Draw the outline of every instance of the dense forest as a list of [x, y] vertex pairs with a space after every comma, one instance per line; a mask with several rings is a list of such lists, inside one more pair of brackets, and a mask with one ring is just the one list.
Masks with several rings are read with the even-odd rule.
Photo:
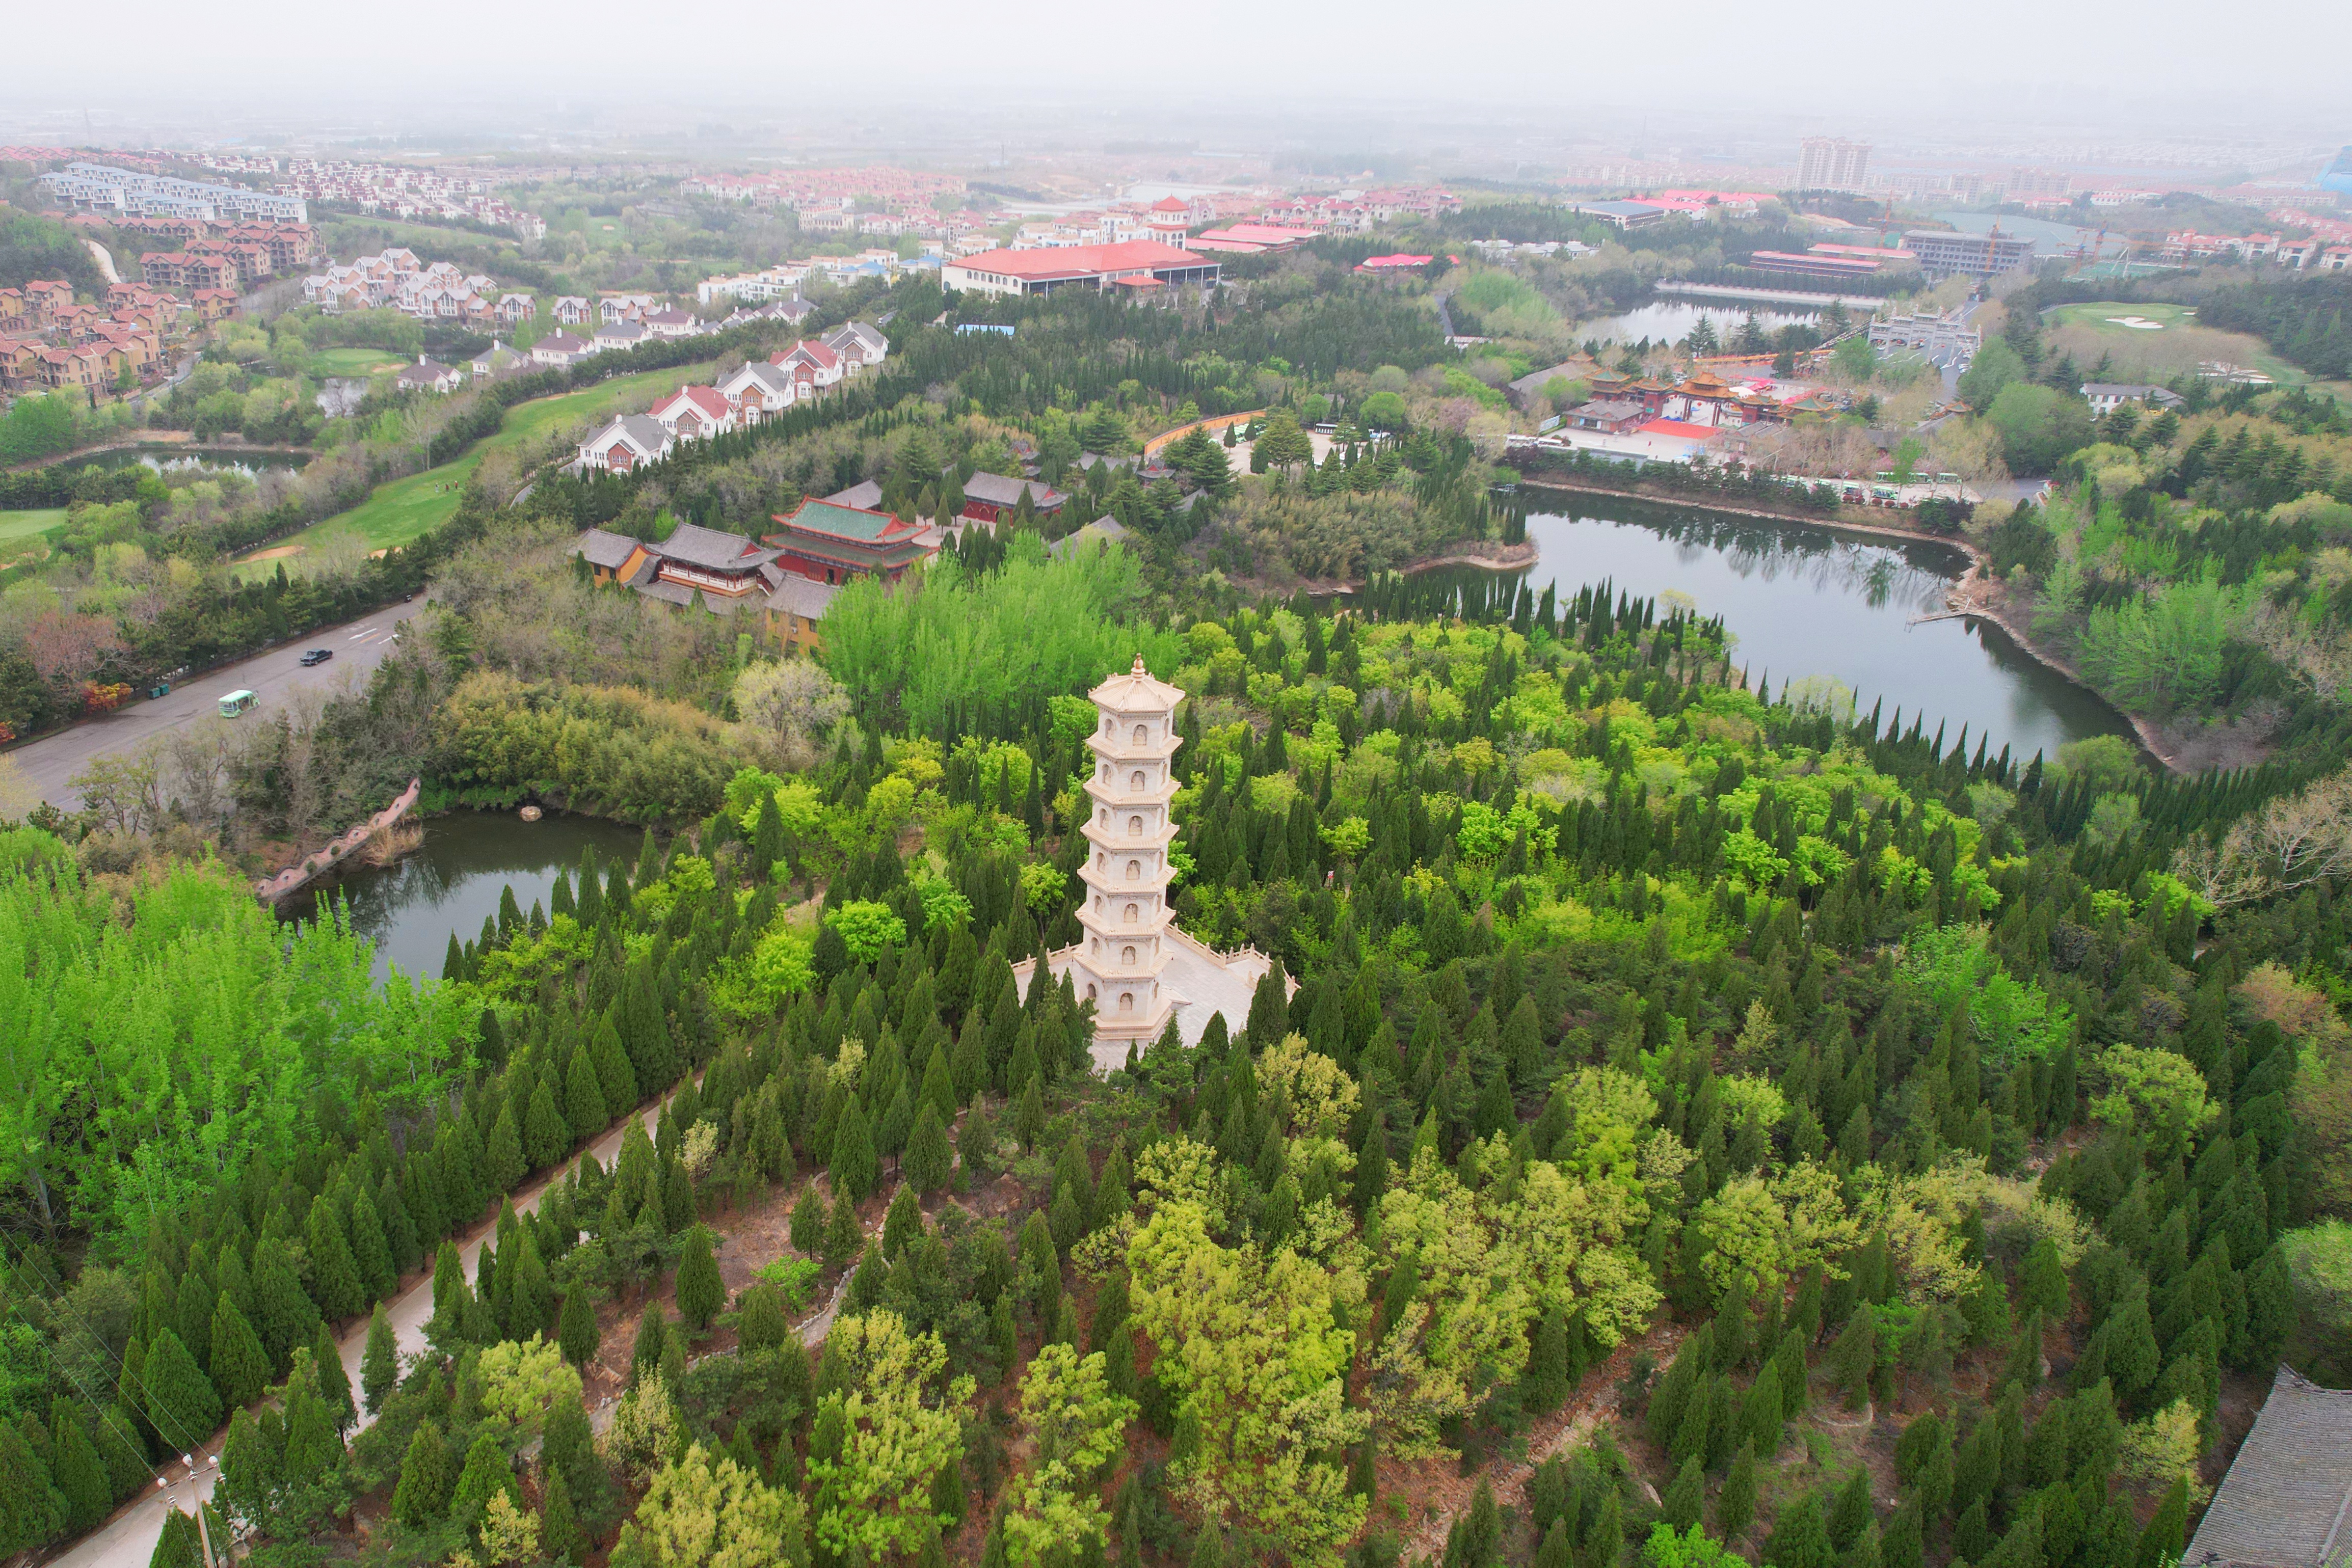
[[[2109, 745], [2025, 763], [1898, 716], [1845, 716], [1811, 690], [1744, 690], [1716, 624], [1603, 590], [1449, 601], [1384, 580], [1350, 615], [1266, 600], [1150, 619], [1113, 556], [1050, 561], [1020, 539], [1006, 560], [931, 584], [916, 602], [986, 645], [1034, 622], [1056, 660], [999, 704], [937, 680], [937, 632], [894, 630], [903, 601], [844, 599], [844, 694], [802, 665], [796, 754], [736, 768], [627, 865], [587, 862], [450, 949], [439, 980], [370, 988], [365, 948], [332, 918], [277, 942], [239, 886], [201, 862], [112, 872], [37, 828], [0, 844], [1, 974], [38, 1048], [10, 1058], [10, 1310], [0, 1517], [12, 1549], [86, 1529], [226, 1420], [215, 1520], [267, 1563], [1609, 1563], [2152, 1564], [2170, 1560], [2277, 1356], [2338, 1370], [2346, 1178], [2336, 893], [2267, 830], [2340, 785], [2275, 771], [2170, 781]], [[1087, 1017], [1065, 983], [1014, 984], [1012, 966], [1073, 936], [1085, 686], [1139, 651], [1182, 687], [1178, 915], [1202, 940], [1272, 953], [1285, 975], [1192, 1050], [1167, 1037], [1104, 1078], [1085, 1071]], [[442, 638], [377, 675], [377, 707], [422, 678], [457, 735], [482, 723], [503, 675]], [[430, 1324], [404, 1347], [380, 1303], [429, 1280]], [[2231, 845], [2247, 896], [2210, 902], [2188, 872]], [[361, 1377], [348, 1378], [334, 1337], [367, 1324]], [[166, 1531], [158, 1562], [200, 1560], [185, 1521]]]

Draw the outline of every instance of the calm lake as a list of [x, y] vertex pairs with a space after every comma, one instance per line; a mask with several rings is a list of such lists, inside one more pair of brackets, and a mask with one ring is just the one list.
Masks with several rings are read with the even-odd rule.
[[1528, 536], [1541, 550], [1535, 567], [1509, 576], [1528, 580], [1536, 592], [1553, 583], [1562, 599], [1605, 579], [1637, 598], [1676, 590], [1692, 597], [1700, 614], [1721, 617], [1737, 640], [1735, 658], [1779, 692], [1790, 678], [1828, 674], [1851, 686], [1864, 713], [1883, 698], [1886, 714], [1924, 715], [1928, 734], [1944, 723], [1954, 738], [1965, 723], [1972, 737], [1988, 737], [1994, 755], [2006, 744], [2021, 760], [2088, 736], [2115, 733], [2136, 740], [2127, 721], [2100, 698], [2032, 659], [1995, 624], [1955, 620], [1910, 626], [1911, 617], [1942, 609], [1944, 592], [1967, 564], [1958, 550], [1927, 543], [1892, 542], [1799, 524], [1780, 525], [1666, 506], [1533, 491], [1537, 505], [1573, 505], [1571, 514], [1529, 517]]
[[[1957, 550], [1929, 543], [1895, 543], [1798, 524], [1779, 525], [1670, 506], [1559, 496], [1570, 513], [1530, 517], [1528, 531], [1541, 551], [1536, 567], [1510, 576], [1567, 595], [1603, 579], [1641, 598], [1677, 590], [1690, 596], [1702, 614], [1723, 616], [1741, 663], [1780, 691], [1792, 677], [1829, 674], [1852, 686], [1864, 711], [1876, 700], [1957, 736], [1962, 725], [2021, 759], [2094, 734], [2132, 735], [2127, 723], [2099, 698], [2029, 658], [1995, 625], [1955, 620], [1909, 626], [1911, 617], [1940, 608], [1945, 590], [1965, 567]], [[352, 871], [328, 894], [347, 900], [356, 929], [376, 944], [375, 971], [438, 978], [452, 933], [463, 943], [497, 915], [501, 892], [510, 883], [521, 912], [548, 900], [558, 871], [573, 870], [592, 845], [602, 865], [635, 861], [643, 831], [598, 819], [558, 813], [527, 825], [513, 812], [461, 812], [425, 820], [424, 848], [391, 868]], [[315, 899], [299, 894], [280, 908], [288, 919], [315, 915]], [[1445, 569], [1447, 575], [1467, 580], [1474, 569]]]
[[[410, 977], [438, 980], [452, 933], [462, 942], [478, 936], [485, 919], [496, 920], [503, 888], [511, 883], [520, 910], [527, 915], [535, 900], [544, 908], [559, 871], [571, 871], [575, 887], [583, 850], [593, 847], [606, 873], [615, 860], [634, 865], [642, 842], [642, 830], [593, 817], [551, 813], [537, 823], [524, 823], [514, 812], [459, 811], [424, 820], [424, 847], [390, 867], [356, 869], [325, 890], [325, 896], [347, 901], [354, 929], [375, 944], [374, 973], [381, 981], [394, 965]], [[317, 915], [317, 897], [308, 893], [289, 897], [279, 907], [280, 917], [308, 919]]]
[[[1702, 318], [1711, 319], [1718, 338], [1726, 341], [1741, 329], [1749, 309], [1745, 306], [1725, 303], [1700, 304], [1660, 301], [1621, 315], [1580, 323], [1574, 329], [1578, 340], [1595, 340], [1604, 342], [1634, 343], [1645, 339], [1654, 343], [1680, 341], [1690, 334]], [[1770, 334], [1788, 325], [1817, 325], [1817, 313], [1790, 311], [1759, 305], [1753, 309], [1761, 329]]]

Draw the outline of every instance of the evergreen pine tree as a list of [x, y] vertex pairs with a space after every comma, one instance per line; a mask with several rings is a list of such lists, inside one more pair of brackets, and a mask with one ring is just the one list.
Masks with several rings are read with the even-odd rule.
[[376, 1206], [371, 1195], [362, 1189], [352, 1201], [350, 1233], [353, 1258], [366, 1300], [374, 1301], [389, 1297], [398, 1282], [391, 1248]]
[[568, 1480], [561, 1469], [550, 1465], [543, 1483], [540, 1538], [541, 1555], [551, 1563], [583, 1563], [593, 1543], [578, 1520]]
[[[919, 1191], [929, 1196], [945, 1186], [953, 1171], [953, 1155], [940, 1113], [928, 1093], [916, 1115], [901, 1166], [907, 1180]], [[940, 1060], [935, 1052], [933, 1060], [935, 1064]]]
[[475, 1437], [467, 1453], [449, 1502], [451, 1514], [470, 1529], [479, 1523], [490, 1498], [502, 1491], [520, 1505], [520, 1496], [510, 1467], [494, 1434], [486, 1430]]
[[1568, 1333], [1563, 1314], [1556, 1308], [1542, 1313], [1532, 1338], [1525, 1380], [1525, 1398], [1528, 1407], [1542, 1415], [1557, 1409], [1569, 1395], [1570, 1373]]
[[329, 1320], [352, 1316], [367, 1306], [368, 1298], [341, 1221], [328, 1195], [321, 1193], [311, 1203], [303, 1236], [312, 1267], [311, 1294], [320, 1312]]
[[96, 1448], [69, 1403], [62, 1397], [53, 1398], [49, 1431], [51, 1476], [55, 1489], [65, 1503], [64, 1529], [78, 1535], [98, 1526], [111, 1510], [113, 1497], [106, 1469]]
[[725, 1304], [727, 1292], [711, 1248], [708, 1231], [698, 1224], [688, 1228], [687, 1244], [676, 1274], [676, 1300], [683, 1320], [698, 1333], [702, 1333]]
[[569, 1150], [572, 1142], [572, 1126], [558, 1105], [552, 1085], [552, 1074], [541, 1074], [534, 1090], [528, 1107], [524, 1148], [531, 1168], [544, 1168], [558, 1163]]
[[313, 1376], [334, 1420], [338, 1433], [348, 1427], [355, 1418], [357, 1407], [340, 1349], [324, 1323], [320, 1323], [312, 1346]]
[[216, 1299], [211, 1335], [212, 1352], [209, 1375], [225, 1408], [236, 1409], [248, 1405], [260, 1396], [269, 1379], [270, 1364], [262, 1343], [229, 1292], [222, 1291]]
[[429, 1418], [419, 1426], [406, 1448], [391, 1506], [394, 1517], [412, 1529], [422, 1529], [437, 1520], [446, 1509], [452, 1488], [451, 1458], [441, 1428]]
[[570, 1055], [564, 1076], [564, 1115], [572, 1143], [586, 1142], [603, 1130], [612, 1118], [590, 1049], [576, 1044]]
[[1716, 1511], [1717, 1531], [1726, 1542], [1736, 1542], [1744, 1536], [1752, 1520], [1757, 1498], [1757, 1460], [1752, 1446], [1744, 1442], [1736, 1453], [1726, 1479], [1717, 1495]]
[[486, 1144], [484, 1175], [492, 1196], [502, 1196], [512, 1192], [528, 1169], [511, 1103], [499, 1111]]
[[1686, 1530], [1698, 1523], [1705, 1497], [1704, 1475], [1699, 1459], [1693, 1458], [1685, 1463], [1664, 1496], [1661, 1517], [1664, 1522], [1678, 1531]]
[[563, 1358], [576, 1369], [583, 1369], [595, 1356], [601, 1345], [601, 1331], [594, 1308], [584, 1286], [576, 1286], [564, 1300], [560, 1320], [558, 1337]]
[[173, 1506], [166, 1510], [163, 1529], [151, 1556], [149, 1568], [205, 1568], [201, 1540], [194, 1516]]
[[2132, 1561], [2132, 1568], [2168, 1568], [2179, 1562], [2186, 1546], [2186, 1528], [2189, 1502], [2186, 1477], [2180, 1477], [2168, 1490], [2139, 1535]]
[[867, 1119], [861, 1103], [853, 1096], [844, 1108], [828, 1156], [828, 1169], [836, 1192], [845, 1195], [854, 1202], [861, 1201], [873, 1192], [878, 1179], [878, 1159]]
[[383, 1401], [398, 1385], [399, 1366], [396, 1340], [381, 1302], [373, 1312], [362, 1364], [362, 1389], [366, 1410], [372, 1416], [379, 1412]]
[[211, 1436], [221, 1419], [220, 1396], [172, 1329], [161, 1329], [148, 1348], [142, 1372], [145, 1411], [152, 1427], [167, 1445], [177, 1452], [192, 1452]]

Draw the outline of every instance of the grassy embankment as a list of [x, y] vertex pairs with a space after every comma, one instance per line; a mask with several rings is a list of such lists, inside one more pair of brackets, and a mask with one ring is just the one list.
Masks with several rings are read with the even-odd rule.
[[377, 486], [367, 502], [302, 530], [252, 559], [274, 560], [312, 547], [325, 533], [356, 529], [372, 550], [397, 548], [453, 515], [474, 469], [488, 451], [537, 444], [549, 434], [579, 420], [602, 416], [624, 402], [693, 382], [710, 373], [710, 365], [688, 365], [619, 377], [580, 391], [521, 403], [508, 411], [500, 429], [454, 461]]
[[354, 377], [391, 373], [408, 361], [403, 355], [384, 350], [346, 347], [322, 350], [311, 355], [310, 363], [313, 372], [320, 376]]

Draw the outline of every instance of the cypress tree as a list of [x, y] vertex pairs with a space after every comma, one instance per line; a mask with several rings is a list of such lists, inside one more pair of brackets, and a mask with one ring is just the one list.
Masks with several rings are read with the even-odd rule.
[[2179, 1562], [2184, 1550], [2189, 1500], [2186, 1477], [2177, 1478], [2141, 1531], [2133, 1556], [2133, 1568], [2168, 1568]]
[[823, 1263], [828, 1270], [842, 1267], [856, 1256], [863, 1241], [863, 1233], [856, 1213], [855, 1206], [846, 1191], [837, 1191], [830, 1211], [823, 1245]]
[[603, 1130], [612, 1118], [590, 1050], [576, 1044], [571, 1052], [564, 1074], [564, 1116], [572, 1142], [585, 1142]]
[[1698, 1524], [1705, 1496], [1704, 1475], [1699, 1459], [1695, 1458], [1685, 1461], [1664, 1496], [1661, 1517], [1664, 1523], [1679, 1531]]
[[855, 1203], [872, 1194], [878, 1179], [878, 1159], [864, 1109], [858, 1099], [852, 1097], [845, 1107], [828, 1155], [828, 1168], [836, 1192], [847, 1195]]
[[49, 1431], [51, 1472], [54, 1487], [65, 1502], [64, 1527], [69, 1532], [79, 1534], [97, 1527], [112, 1509], [112, 1492], [106, 1469], [95, 1446], [67, 1400], [60, 1396], [53, 1399]]
[[1528, 1406], [1541, 1415], [1558, 1408], [1570, 1393], [1570, 1370], [1568, 1334], [1564, 1315], [1556, 1308], [1548, 1311], [1540, 1317], [1532, 1339], [1525, 1382]]
[[804, 1256], [815, 1258], [823, 1249], [826, 1215], [825, 1206], [817, 1190], [815, 1182], [804, 1184], [791, 1213], [789, 1238], [791, 1246]]
[[476, 1437], [468, 1449], [450, 1501], [452, 1514], [469, 1528], [478, 1523], [491, 1496], [502, 1491], [508, 1493], [510, 1500], [520, 1503], [513, 1474], [495, 1435], [486, 1430]]
[[46, 1462], [16, 1421], [0, 1420], [0, 1549], [11, 1554], [49, 1542], [64, 1526], [68, 1506], [53, 1483]]
[[362, 1388], [366, 1410], [372, 1416], [378, 1413], [383, 1403], [397, 1385], [399, 1366], [396, 1340], [381, 1302], [373, 1312], [362, 1364]]
[[503, 1196], [513, 1191], [528, 1169], [511, 1103], [500, 1109], [486, 1145], [484, 1173], [491, 1196]]
[[175, 1507], [167, 1509], [163, 1529], [150, 1560], [149, 1568], [205, 1568], [201, 1540], [195, 1521], [192, 1515]]
[[179, 1452], [193, 1452], [218, 1426], [221, 1416], [220, 1396], [172, 1329], [162, 1329], [148, 1347], [142, 1372], [145, 1410], [151, 1423], [168, 1446]]
[[669, 1326], [666, 1315], [654, 1304], [644, 1312], [632, 1350], [629, 1380], [632, 1387], [647, 1371], [658, 1371], [670, 1337]]
[[309, 1376], [299, 1372], [290, 1383], [286, 1404], [284, 1470], [289, 1479], [300, 1486], [315, 1481], [331, 1472], [341, 1454], [336, 1411], [318, 1389], [314, 1370]]
[[698, 1333], [703, 1332], [725, 1303], [727, 1292], [710, 1245], [709, 1232], [697, 1224], [688, 1229], [686, 1247], [676, 1274], [675, 1299], [684, 1320]]
[[326, 1400], [339, 1432], [350, 1425], [356, 1416], [356, 1407], [349, 1378], [339, 1348], [325, 1324], [321, 1323], [317, 1333], [312, 1348], [313, 1375], [321, 1396]]
[[1858, 1468], [1839, 1491], [1826, 1521], [1831, 1545], [1843, 1552], [1855, 1542], [1874, 1519], [1866, 1469]]
[[398, 1272], [394, 1264], [393, 1252], [374, 1201], [364, 1189], [355, 1196], [352, 1204], [350, 1230], [353, 1260], [367, 1300], [388, 1298], [397, 1284]]
[[640, 1084], [618, 1031], [611, 1008], [599, 1017], [591, 1036], [591, 1050], [608, 1120], [636, 1105], [640, 1097]]
[[552, 1074], [541, 1074], [530, 1098], [526, 1117], [524, 1146], [531, 1168], [544, 1168], [556, 1164], [568, 1152], [572, 1141], [572, 1126], [558, 1105], [551, 1082]]
[[[901, 1166], [907, 1179], [919, 1191], [928, 1196], [946, 1185], [953, 1170], [953, 1155], [940, 1113], [926, 1087], [926, 1096], [916, 1115]], [[936, 1051], [932, 1059], [936, 1066], [941, 1059]]]
[[368, 1299], [342, 1226], [329, 1197], [321, 1193], [310, 1205], [304, 1238], [312, 1266], [312, 1294], [321, 1313], [328, 1319], [346, 1318], [364, 1309]]
[[1752, 1446], [1744, 1442], [1736, 1453], [1726, 1479], [1717, 1495], [1716, 1509], [1717, 1532], [1727, 1542], [1735, 1542], [1743, 1537], [1752, 1521], [1757, 1495], [1757, 1460]]
[[269, 1379], [270, 1363], [261, 1341], [228, 1291], [221, 1291], [216, 1300], [211, 1336], [213, 1350], [209, 1374], [225, 1408], [236, 1409], [248, 1405], [260, 1396]]
[[564, 1359], [576, 1369], [583, 1369], [595, 1356], [601, 1345], [601, 1330], [594, 1309], [584, 1287], [575, 1287], [564, 1301], [559, 1323], [558, 1339]]
[[1834, 1553], [1822, 1518], [1818, 1499], [1809, 1492], [1781, 1511], [1764, 1550], [1765, 1560], [1780, 1568], [1832, 1568]]
[[579, 1521], [568, 1482], [562, 1469], [551, 1464], [546, 1468], [541, 1519], [540, 1547], [541, 1556], [552, 1563], [583, 1563], [593, 1543]]

